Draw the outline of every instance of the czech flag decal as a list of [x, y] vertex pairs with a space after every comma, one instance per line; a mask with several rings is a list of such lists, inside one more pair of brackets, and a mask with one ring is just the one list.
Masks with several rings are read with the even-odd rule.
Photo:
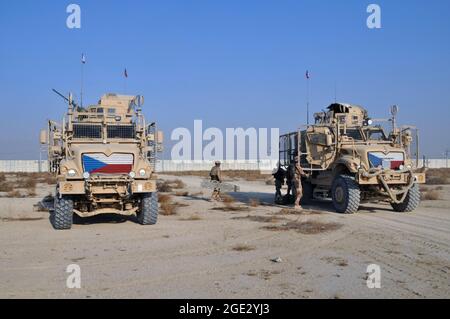
[[405, 164], [404, 163], [404, 154], [400, 152], [391, 152], [387, 154], [385, 154], [382, 152], [369, 152], [368, 157], [369, 161], [372, 167], [380, 167], [380, 166], [385, 169], [399, 169], [401, 165]]
[[132, 170], [133, 160], [133, 154], [128, 154], [114, 153], [108, 156], [102, 153], [90, 153], [88, 154], [83, 154], [82, 156], [84, 168], [84, 171], [88, 172], [91, 174], [95, 173], [114, 174], [128, 174]]

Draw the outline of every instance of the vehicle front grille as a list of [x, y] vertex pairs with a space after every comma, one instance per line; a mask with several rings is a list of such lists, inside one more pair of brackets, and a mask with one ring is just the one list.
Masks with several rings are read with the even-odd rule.
[[391, 152], [387, 153], [379, 152], [368, 152], [368, 159], [371, 167], [388, 169], [399, 170], [401, 165], [404, 165], [404, 153], [400, 152]]

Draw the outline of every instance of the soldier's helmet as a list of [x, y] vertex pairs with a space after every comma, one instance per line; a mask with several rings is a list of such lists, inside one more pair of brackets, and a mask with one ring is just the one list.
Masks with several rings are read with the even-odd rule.
[[215, 161], [215, 165], [220, 165], [222, 163], [219, 161]]

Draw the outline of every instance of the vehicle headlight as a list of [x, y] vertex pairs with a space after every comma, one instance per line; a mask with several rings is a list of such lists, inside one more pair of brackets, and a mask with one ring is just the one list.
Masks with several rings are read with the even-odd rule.
[[88, 179], [90, 177], [90, 173], [86, 171], [86, 172], [83, 173], [83, 178]]
[[131, 171], [129, 174], [129, 177], [134, 178], [135, 178], [136, 175], [135, 172]]
[[142, 177], [143, 177], [147, 174], [146, 173], [145, 169], [140, 169], [139, 171], [139, 175]]
[[74, 177], [76, 174], [76, 170], [74, 169], [69, 169], [67, 173], [68, 176], [70, 177]]

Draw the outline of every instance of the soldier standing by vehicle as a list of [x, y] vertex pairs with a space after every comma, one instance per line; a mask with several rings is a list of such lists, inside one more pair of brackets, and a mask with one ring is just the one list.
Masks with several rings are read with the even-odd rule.
[[[212, 182], [216, 182], [217, 184], [221, 183], [222, 182], [222, 178], [220, 169], [220, 165], [221, 165], [220, 161], [216, 161], [210, 172], [210, 177]], [[211, 197], [212, 200], [221, 200], [220, 193], [220, 188], [218, 184], [217, 186], [215, 186]]]
[[276, 191], [275, 196], [275, 203], [280, 204], [284, 203], [283, 202], [283, 197], [281, 191], [282, 185], [284, 185], [285, 181], [285, 177], [286, 173], [284, 169], [280, 167], [277, 167], [272, 173], [273, 178], [274, 176], [275, 182]]
[[292, 181], [295, 187], [295, 209], [299, 209], [301, 208], [300, 203], [301, 197], [302, 199], [303, 192], [301, 180], [302, 176], [306, 176], [306, 175], [300, 165], [298, 156], [296, 156], [294, 160], [295, 161], [294, 172], [294, 177], [293, 181]]

